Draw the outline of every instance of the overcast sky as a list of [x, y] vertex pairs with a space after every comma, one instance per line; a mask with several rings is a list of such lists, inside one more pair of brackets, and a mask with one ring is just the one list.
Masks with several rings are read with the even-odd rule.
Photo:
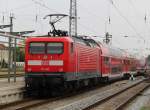
[[[134, 51], [139, 53], [140, 54], [149, 54], [150, 42], [150, 0], [113, 0], [113, 5], [111, 0], [77, 0], [78, 8], [78, 33], [84, 35], [104, 36], [105, 32], [108, 31], [113, 36], [112, 45], [122, 48], [130, 50], [134, 50]], [[0, 24], [8, 24], [9, 22], [9, 17], [10, 13], [13, 13], [15, 17], [14, 22], [14, 31], [35, 30], [36, 30], [36, 34], [43, 34], [47, 33], [50, 29], [50, 27], [48, 23], [48, 20], [43, 20], [43, 17], [48, 14], [57, 13], [61, 13], [68, 14], [69, 12], [69, 1], [71, 0], [0, 0]], [[57, 25], [57, 27], [61, 27], [63, 29], [68, 29], [68, 19], [66, 18]], [[144, 18], [146, 14], [146, 23], [144, 19]], [[109, 15], [111, 21], [109, 25]], [[37, 22], [36, 19], [36, 14], [38, 17]], [[126, 38], [122, 36], [130, 36]], [[4, 15], [5, 19], [3, 21], [3, 17]], [[101, 39], [103, 38], [98, 38]]]

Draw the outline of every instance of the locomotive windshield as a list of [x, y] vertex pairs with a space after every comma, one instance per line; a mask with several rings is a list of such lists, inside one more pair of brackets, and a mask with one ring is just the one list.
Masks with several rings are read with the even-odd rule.
[[30, 49], [29, 50], [31, 54], [44, 54], [45, 52], [45, 43], [30, 43]]
[[32, 54], [62, 54], [64, 50], [63, 47], [63, 43], [55, 42], [51, 42], [47, 43], [49, 42], [41, 43], [33, 42], [35, 43], [30, 43], [29, 52]]
[[63, 53], [63, 43], [51, 43], [53, 42], [47, 44], [47, 53], [50, 54], [59, 54]]

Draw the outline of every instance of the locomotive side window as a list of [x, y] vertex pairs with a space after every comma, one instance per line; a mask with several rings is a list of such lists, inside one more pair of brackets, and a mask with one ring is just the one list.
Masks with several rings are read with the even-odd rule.
[[45, 52], [45, 43], [30, 43], [29, 53], [30, 52], [32, 54], [44, 54]]
[[48, 43], [47, 46], [47, 54], [62, 54], [64, 50], [63, 47], [63, 43], [58, 43], [50, 42], [52, 43]]
[[73, 43], [71, 43], [71, 53], [73, 53], [73, 49], [74, 51], [73, 47], [74, 49], [73, 44]]
[[105, 64], [109, 64], [109, 57], [104, 57], [104, 62]]

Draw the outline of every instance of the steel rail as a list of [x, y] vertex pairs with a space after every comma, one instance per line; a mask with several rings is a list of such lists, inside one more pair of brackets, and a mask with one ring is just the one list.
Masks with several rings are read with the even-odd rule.
[[105, 110], [121, 110], [127, 103], [131, 101], [139, 94], [147, 88], [150, 87], [150, 83], [148, 83], [144, 82], [148, 79], [145, 80], [136, 84], [132, 86], [130, 86], [130, 87], [120, 91], [115, 94], [112, 94], [114, 95], [108, 97], [103, 100], [101, 100], [101, 101], [94, 104], [84, 109], [85, 110], [100, 110], [98, 109], [102, 110], [100, 109]]
[[[122, 85], [122, 84], [112, 88], [110, 87], [111, 88], [105, 91], [95, 93], [83, 98], [75, 101], [67, 104], [64, 101], [65, 105], [63, 107], [61, 103], [59, 107], [58, 105], [56, 109], [56, 106], [53, 107], [57, 110], [79, 110], [77, 109], [81, 110], [85, 110], [90, 108], [96, 105], [96, 104], [100, 104], [117, 95], [118, 94], [123, 92], [123, 91], [133, 87], [145, 81], [147, 79], [143, 78], [141, 80], [141, 78], [132, 82], [129, 81], [129, 83], [124, 85]], [[52, 108], [50, 107], [49, 107], [50, 109]]]
[[[8, 74], [0, 74], [0, 78], [7, 78], [8, 76]], [[25, 75], [23, 74], [16, 74], [16, 77], [23, 77]], [[14, 75], [15, 74], [10, 74], [10, 77], [13, 77]]]

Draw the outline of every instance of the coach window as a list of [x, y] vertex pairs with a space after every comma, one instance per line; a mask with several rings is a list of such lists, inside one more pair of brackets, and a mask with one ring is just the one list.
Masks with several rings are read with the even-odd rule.
[[129, 59], [128, 61], [128, 65], [132, 64], [131, 63]]
[[30, 43], [29, 53], [30, 52], [32, 54], [44, 54], [45, 52], [45, 43]]

